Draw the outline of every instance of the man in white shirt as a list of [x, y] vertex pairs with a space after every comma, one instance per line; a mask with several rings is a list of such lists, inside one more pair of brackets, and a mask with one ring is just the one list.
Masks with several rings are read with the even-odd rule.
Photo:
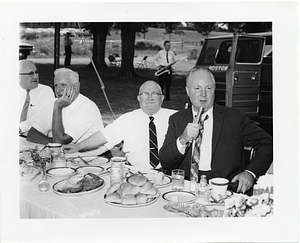
[[98, 131], [104, 127], [99, 109], [95, 103], [86, 97], [79, 93], [80, 88], [79, 77], [78, 73], [66, 68], [59, 68], [54, 73], [54, 83], [55, 93], [57, 97], [56, 101], [49, 102], [41, 108], [36, 116], [35, 122], [29, 131], [27, 136], [27, 140], [33, 142], [44, 144], [51, 142], [55, 142], [63, 144], [76, 143], [82, 141], [97, 131]]
[[[168, 66], [171, 64], [175, 63], [177, 60], [175, 53], [170, 50], [171, 46], [170, 41], [165, 41], [164, 43], [164, 47], [165, 49], [158, 52], [154, 59], [155, 63], [159, 70]], [[159, 85], [160, 85], [163, 92], [164, 92], [164, 86], [166, 85], [165, 93], [166, 95], [166, 101], [170, 101], [170, 90], [172, 79], [172, 73], [173, 65], [166, 69], [169, 71], [164, 73], [158, 77]]]
[[20, 60], [19, 63], [19, 109], [20, 119], [19, 130], [21, 134], [29, 130], [26, 121], [34, 116], [42, 105], [46, 103], [55, 99], [53, 91], [50, 87], [39, 83], [39, 74], [35, 64], [28, 60]]
[[150, 133], [149, 135], [149, 124], [152, 116], [156, 128], [157, 142], [156, 146], [157, 146], [159, 150], [163, 143], [167, 129], [169, 116], [175, 113], [175, 110], [161, 108], [164, 97], [158, 84], [153, 81], [147, 81], [141, 85], [137, 98], [141, 108], [124, 114], [122, 115], [113, 122], [84, 141], [75, 145], [68, 145], [64, 146], [66, 153], [70, 152], [71, 153], [79, 151], [83, 149], [90, 149], [108, 143], [107, 147], [111, 149], [114, 146], [118, 144], [122, 141], [124, 142], [123, 151], [128, 160], [132, 166], [141, 167], [149, 169], [157, 168], [161, 167], [159, 163], [154, 166], [150, 163], [151, 158], [150, 151], [153, 148], [149, 146]]

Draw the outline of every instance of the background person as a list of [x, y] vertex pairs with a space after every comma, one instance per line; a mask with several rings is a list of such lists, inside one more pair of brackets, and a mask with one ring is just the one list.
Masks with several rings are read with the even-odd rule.
[[66, 66], [70, 66], [71, 64], [71, 59], [72, 49], [71, 47], [73, 43], [71, 39], [70, 40], [71, 33], [69, 32], [67, 32], [65, 38], [64, 38], [65, 54], [65, 60], [64, 65]]
[[[55, 101], [49, 102], [40, 109], [36, 117], [35, 122], [29, 131], [27, 136], [27, 140], [33, 142], [44, 144], [51, 142], [55, 142], [63, 144], [76, 143], [82, 141], [97, 131], [98, 131], [104, 127], [99, 109], [95, 103], [86, 97], [79, 93], [80, 88], [79, 77], [78, 73], [66, 68], [59, 68], [54, 73], [54, 87], [57, 98]], [[103, 148], [103, 152], [108, 149]]]
[[39, 74], [35, 64], [28, 60], [20, 60], [19, 63], [19, 111], [20, 117], [19, 132], [22, 134], [30, 129], [28, 128], [26, 121], [32, 118], [37, 112], [40, 107], [44, 104], [55, 99], [53, 91], [50, 87], [39, 83]]
[[[154, 119], [153, 122], [155, 122], [157, 138], [157, 146], [159, 150], [163, 143], [167, 129], [169, 116], [174, 114], [175, 110], [161, 108], [164, 97], [158, 84], [153, 81], [147, 81], [141, 85], [137, 99], [140, 105], [140, 109], [129, 112], [122, 115], [113, 122], [84, 141], [75, 145], [68, 145], [64, 146], [65, 150], [70, 153], [79, 151], [83, 149], [90, 149], [108, 143], [110, 148], [111, 148], [122, 141], [124, 142], [123, 151], [128, 160], [132, 166], [147, 168], [154, 168], [150, 163], [151, 157], [150, 159], [149, 134], [149, 124], [151, 115]], [[158, 163], [155, 167], [156, 168], [162, 167]]]
[[[159, 51], [155, 57], [154, 59], [155, 63], [159, 70], [177, 61], [177, 59], [174, 53], [170, 50], [171, 46], [170, 41], [165, 41], [164, 44], [164, 50]], [[170, 90], [172, 79], [172, 70], [173, 66], [172, 65], [169, 69], [168, 67], [169, 73], [167, 72], [159, 76], [158, 79], [159, 85], [160, 85], [163, 92], [164, 92], [164, 86], [166, 86], [165, 92], [166, 96], [166, 101], [170, 101]]]
[[[200, 152], [199, 175], [206, 174], [208, 179], [215, 177], [221, 177], [229, 179], [232, 182], [238, 182], [237, 192], [245, 192], [252, 187], [255, 179], [261, 175], [265, 174], [272, 162], [273, 158], [273, 142], [271, 137], [246, 116], [242, 114], [239, 110], [214, 104], [215, 80], [211, 72], [207, 69], [197, 67], [193, 67], [187, 76], [186, 81], [186, 91], [192, 104], [192, 108], [180, 111], [171, 116], [169, 120], [169, 126], [164, 143], [159, 153], [162, 167], [169, 172], [175, 168], [180, 168], [185, 170], [186, 179], [190, 179], [192, 146], [187, 147], [187, 143], [196, 139], [199, 133], [199, 125], [192, 122], [200, 107], [204, 107], [204, 113], [202, 117], [208, 115], [208, 119], [204, 121], [204, 128]], [[249, 146], [255, 149], [255, 155], [249, 164], [245, 164], [243, 152], [244, 146]]]

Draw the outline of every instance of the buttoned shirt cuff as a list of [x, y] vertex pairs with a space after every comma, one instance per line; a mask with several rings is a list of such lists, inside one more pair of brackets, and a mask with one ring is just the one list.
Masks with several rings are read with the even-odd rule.
[[254, 179], [256, 179], [256, 175], [251, 171], [247, 170], [244, 170], [249, 173], [253, 176]]
[[179, 137], [176, 141], [178, 151], [182, 154], [184, 154], [185, 153], [186, 145], [182, 145], [180, 142]]

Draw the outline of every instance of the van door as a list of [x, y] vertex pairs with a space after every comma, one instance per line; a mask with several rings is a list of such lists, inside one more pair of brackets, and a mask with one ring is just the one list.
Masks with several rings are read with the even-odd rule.
[[232, 47], [230, 57], [229, 66], [226, 72], [226, 96], [225, 98], [226, 106], [241, 109], [248, 117], [257, 117], [259, 113], [260, 87], [261, 73], [263, 55], [263, 51], [265, 44], [265, 37], [260, 37], [248, 35], [241, 35], [235, 34], [233, 38]]

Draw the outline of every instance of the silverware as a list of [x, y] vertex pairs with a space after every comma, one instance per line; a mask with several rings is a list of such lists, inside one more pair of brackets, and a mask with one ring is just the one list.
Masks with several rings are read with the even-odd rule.
[[89, 163], [80, 156], [77, 157], [79, 158], [85, 163], [83, 164], [89, 165]]

